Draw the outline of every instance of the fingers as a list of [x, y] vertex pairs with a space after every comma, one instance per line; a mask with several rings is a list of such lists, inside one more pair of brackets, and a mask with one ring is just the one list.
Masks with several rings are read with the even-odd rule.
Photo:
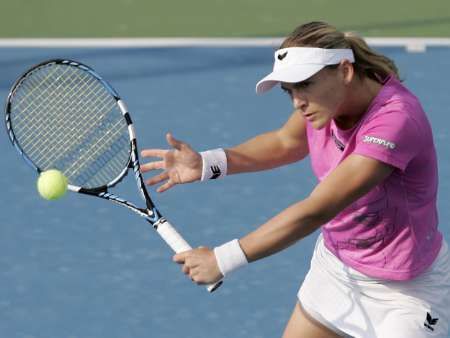
[[170, 133], [169, 132], [166, 136], [166, 139], [169, 145], [178, 150], [181, 150], [183, 143], [180, 141], [174, 138], [172, 134]]
[[[215, 282], [219, 280], [223, 277], [216, 266], [216, 262], [213, 251], [205, 247], [201, 247], [180, 253], [173, 256], [174, 261], [181, 265], [182, 272], [186, 275], [195, 283], [200, 285]], [[213, 258], [213, 263], [211, 259], [211, 254]]]
[[[160, 193], [164, 192], [176, 185], [177, 183], [171, 179], [168, 171], [165, 171], [145, 181], [146, 185], [152, 186], [161, 182], [166, 181], [161, 186], [156, 189], [157, 192]], [[149, 163], [145, 165], [145, 168], [141, 167], [141, 171], [144, 172], [154, 169], [163, 169], [164, 165], [164, 163], [156, 162], [152, 162], [154, 163]]]
[[191, 268], [185, 265], [183, 265], [182, 268], [182, 272], [188, 277], [195, 283], [200, 285], [201, 284], [205, 284], [198, 273], [195, 268]]
[[[141, 156], [144, 157], [155, 157], [164, 158], [164, 156], [171, 150], [163, 149], [145, 149], [141, 151]], [[182, 147], [184, 143], [174, 138], [172, 134], [171, 133], [167, 133], [166, 135], [166, 139], [169, 145], [173, 148], [178, 149], [176, 150], [181, 150]]]
[[180, 253], [179, 253], [173, 256], [173, 261], [181, 265], [181, 269], [184, 274], [188, 276], [191, 280], [195, 282], [195, 275], [197, 275], [196, 270], [195, 272], [197, 265], [195, 258], [194, 260], [192, 254], [193, 250], [189, 250], [191, 251], [187, 251]]
[[153, 170], [165, 169], [165, 166], [164, 161], [154, 161], [156, 162], [151, 162], [143, 164], [140, 167], [142, 173], [144, 173]]
[[165, 154], [170, 150], [162, 149], [145, 149], [141, 151], [141, 156], [144, 157], [155, 157], [164, 158]]
[[157, 184], [161, 182], [165, 181], [167, 181], [155, 190], [160, 193], [166, 191], [174, 186], [176, 183], [171, 180], [167, 171], [153, 177], [149, 179], [145, 182], [146, 184], [151, 186]]
[[[162, 192], [167, 190], [175, 184], [169, 182], [169, 172], [165, 171], [147, 180], [146, 184], [151, 186], [162, 182], [168, 180], [165, 184], [157, 189], [158, 192]], [[162, 170], [166, 169], [166, 164], [165, 159], [161, 161], [157, 161], [146, 163], [141, 165], [140, 168], [141, 173], [145, 173], [149, 171], [156, 170]], [[154, 149], [146, 149], [141, 152], [142, 157], [159, 157], [164, 159], [170, 150]]]
[[185, 251], [185, 252], [178, 253], [173, 256], [173, 261], [179, 264], [184, 264], [186, 259], [187, 253], [188, 255], [189, 251]]
[[173, 261], [181, 265], [181, 269], [184, 274], [188, 276], [189, 276], [191, 272], [191, 268], [190, 264], [191, 263], [186, 261], [187, 255], [188, 252], [182, 252], [184, 253], [180, 253], [173, 256]]
[[182, 271], [185, 275], [189, 275], [190, 273], [190, 268], [187, 266], [186, 265], [182, 265]]
[[169, 175], [168, 172], [165, 171], [153, 177], [152, 177], [146, 181], [146, 184], [149, 185], [153, 185], [157, 184], [161, 182], [169, 179]]
[[190, 275], [191, 280], [198, 285], [202, 285], [207, 283], [206, 282], [205, 283], [199, 273], [193, 272], [191, 272]]
[[159, 187], [157, 188], [157, 192], [160, 193], [164, 192], [173, 187], [175, 184], [172, 180], [168, 180], [168, 181]]

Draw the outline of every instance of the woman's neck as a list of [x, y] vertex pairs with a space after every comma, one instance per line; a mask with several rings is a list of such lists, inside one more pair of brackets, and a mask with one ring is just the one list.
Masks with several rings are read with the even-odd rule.
[[361, 79], [357, 77], [349, 89], [349, 95], [346, 107], [341, 111], [345, 112], [334, 119], [337, 126], [341, 129], [350, 129], [357, 124], [362, 117], [367, 111], [373, 101], [381, 89], [383, 85], [367, 77]]

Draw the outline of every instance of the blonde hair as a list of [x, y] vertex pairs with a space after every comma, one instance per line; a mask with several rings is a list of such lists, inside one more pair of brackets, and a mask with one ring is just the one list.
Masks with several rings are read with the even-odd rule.
[[355, 61], [354, 65], [356, 73], [360, 76], [366, 76], [382, 84], [388, 76], [393, 76], [399, 79], [398, 69], [393, 61], [387, 57], [378, 53], [368, 46], [366, 42], [359, 36], [351, 32], [343, 32], [339, 31], [334, 27], [324, 22], [311, 22], [297, 27], [281, 44], [280, 48], [297, 47], [314, 47], [331, 49], [344, 48], [352, 48], [355, 57]]

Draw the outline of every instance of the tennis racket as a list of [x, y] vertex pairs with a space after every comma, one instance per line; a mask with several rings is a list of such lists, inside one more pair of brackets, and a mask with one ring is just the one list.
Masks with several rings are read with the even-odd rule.
[[[98, 197], [126, 207], [147, 220], [170, 247], [177, 253], [189, 250], [192, 248], [167, 220], [161, 214], [152, 201], [144, 183], [140, 168], [135, 132], [127, 107], [116, 91], [91, 68], [76, 61], [58, 59], [43, 62], [31, 68], [16, 81], [9, 94], [6, 106], [6, 126], [10, 140], [16, 149], [30, 166], [38, 173], [51, 169], [59, 169], [68, 179], [68, 189], [73, 192]], [[140, 194], [146, 206], [142, 208], [108, 191], [125, 177], [129, 170], [133, 171]], [[209, 293], [215, 290], [221, 285], [222, 281], [206, 286]]]

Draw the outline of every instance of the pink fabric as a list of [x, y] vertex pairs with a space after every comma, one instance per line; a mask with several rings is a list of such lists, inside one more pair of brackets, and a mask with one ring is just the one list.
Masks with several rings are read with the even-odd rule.
[[442, 235], [437, 228], [438, 220], [436, 205], [438, 176], [436, 154], [430, 124], [417, 98], [411, 93], [396, 79], [391, 77], [386, 82], [359, 123], [350, 130], [341, 130], [332, 122], [322, 130], [315, 130], [307, 123], [307, 131], [312, 168], [320, 182], [349, 155], [357, 154], [376, 159], [395, 167], [394, 172], [383, 182], [344, 210], [331, 221], [322, 227], [326, 247], [346, 264], [370, 277], [392, 280], [406, 280], [414, 278], [431, 265], [438, 253], [442, 243]]

